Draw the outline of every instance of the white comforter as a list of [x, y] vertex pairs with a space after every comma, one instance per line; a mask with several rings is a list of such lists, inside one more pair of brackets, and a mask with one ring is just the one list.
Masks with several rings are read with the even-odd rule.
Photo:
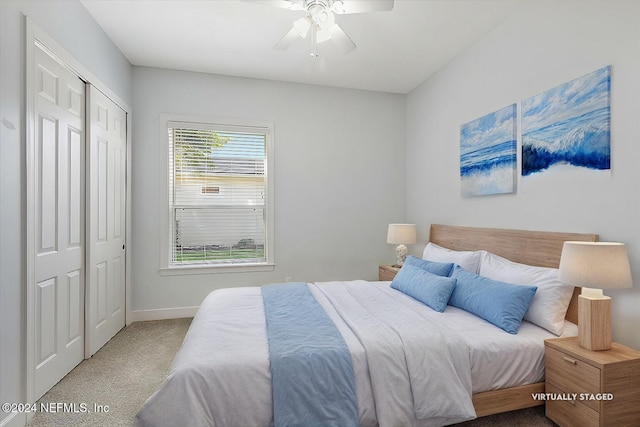
[[[355, 281], [309, 284], [311, 291], [336, 324], [351, 351], [355, 376], [360, 424], [364, 426], [439, 426], [474, 418], [475, 414], [471, 401], [471, 382], [470, 349], [464, 338], [447, 326], [442, 315], [390, 288], [384, 283]], [[269, 426], [272, 418], [270, 372], [263, 304], [259, 288], [239, 288], [214, 291], [206, 298], [194, 320], [164, 384], [145, 404], [136, 418], [136, 426], [230, 426], [234, 427]]]

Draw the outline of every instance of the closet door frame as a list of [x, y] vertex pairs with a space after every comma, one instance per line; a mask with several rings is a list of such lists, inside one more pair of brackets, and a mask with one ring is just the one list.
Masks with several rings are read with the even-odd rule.
[[[25, 381], [24, 388], [25, 398], [24, 402], [35, 403], [35, 315], [36, 311], [34, 294], [36, 257], [35, 230], [35, 209], [36, 201], [33, 188], [34, 174], [38, 166], [35, 158], [36, 126], [34, 77], [34, 50], [37, 44], [44, 47], [51, 53], [67, 68], [81, 79], [97, 88], [125, 111], [127, 132], [126, 151], [126, 202], [125, 225], [125, 241], [130, 243], [131, 233], [131, 129], [131, 107], [118, 96], [84, 66], [69, 54], [63, 47], [25, 16], [24, 18], [25, 40], [25, 100], [26, 208], [26, 233], [24, 242], [26, 265], [26, 336], [24, 376]], [[125, 275], [125, 297], [126, 301], [125, 314], [125, 325], [131, 324], [131, 292], [130, 285], [131, 269], [127, 267]], [[126, 264], [131, 266], [131, 250], [126, 250]], [[88, 217], [84, 228], [90, 225]], [[28, 421], [32, 416], [32, 412], [26, 416]], [[85, 350], [85, 358], [91, 357]]]

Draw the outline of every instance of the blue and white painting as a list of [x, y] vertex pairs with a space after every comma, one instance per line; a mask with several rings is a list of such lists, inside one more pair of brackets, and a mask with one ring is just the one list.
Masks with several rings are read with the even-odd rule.
[[473, 196], [508, 193], [513, 193], [515, 189], [516, 167], [516, 105], [514, 104], [462, 125], [460, 131], [460, 162], [461, 192], [462, 196]]
[[610, 72], [611, 66], [607, 66], [577, 79], [568, 82], [538, 95], [522, 101], [522, 175], [527, 176], [560, 167], [577, 167], [598, 170], [610, 170]]

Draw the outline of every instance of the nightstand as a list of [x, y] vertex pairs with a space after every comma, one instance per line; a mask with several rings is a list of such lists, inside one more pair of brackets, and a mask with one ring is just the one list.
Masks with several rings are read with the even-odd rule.
[[393, 279], [400, 269], [400, 267], [397, 267], [389, 265], [379, 265], [379, 281], [392, 281]]
[[609, 351], [590, 351], [579, 346], [577, 337], [545, 339], [545, 364], [546, 416], [562, 427], [578, 426], [582, 427], [601, 426], [638, 426], [640, 419], [640, 352], [613, 342]]

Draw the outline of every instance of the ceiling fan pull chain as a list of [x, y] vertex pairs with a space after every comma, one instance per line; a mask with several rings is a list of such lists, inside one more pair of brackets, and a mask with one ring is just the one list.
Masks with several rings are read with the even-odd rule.
[[317, 59], [319, 55], [317, 47], [317, 39], [316, 35], [317, 27], [315, 23], [312, 25], [311, 32], [311, 49], [310, 54], [309, 54], [312, 59]]

